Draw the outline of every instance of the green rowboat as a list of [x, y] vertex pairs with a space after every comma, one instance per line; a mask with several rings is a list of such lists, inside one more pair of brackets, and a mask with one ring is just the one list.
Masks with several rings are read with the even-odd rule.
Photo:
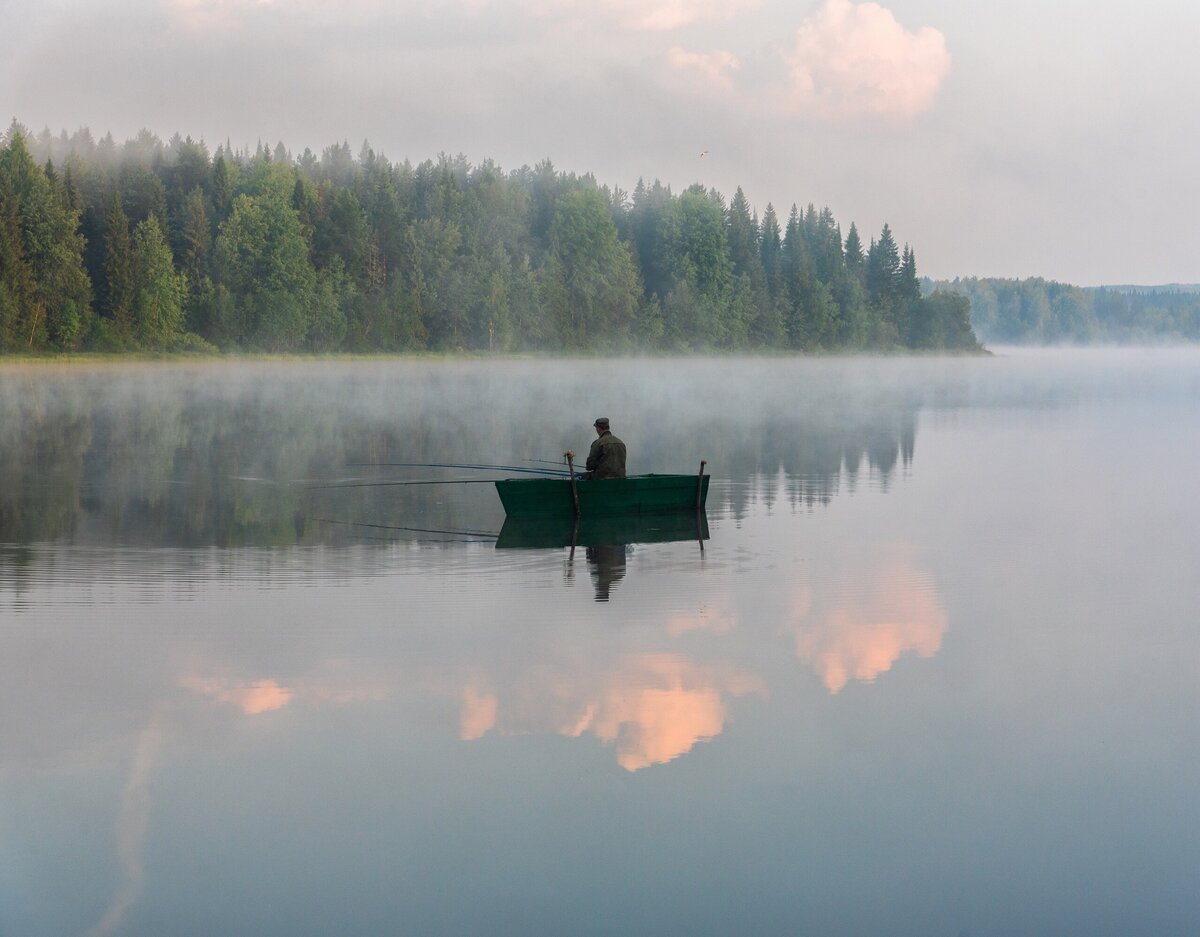
[[[653, 514], [703, 509], [707, 494], [710, 475], [681, 475], [649, 474], [632, 476], [623, 479], [581, 480], [576, 482], [580, 517], [594, 516]], [[574, 517], [574, 505], [570, 479], [548, 478], [496, 480], [495, 485], [507, 515], [511, 517]]]
[[599, 515], [583, 515], [576, 521], [572, 514], [560, 514], [556, 516], [510, 516], [506, 518], [496, 543], [496, 549], [542, 549], [572, 546], [582, 547], [708, 540], [710, 535], [704, 511], [677, 511], [653, 514]]

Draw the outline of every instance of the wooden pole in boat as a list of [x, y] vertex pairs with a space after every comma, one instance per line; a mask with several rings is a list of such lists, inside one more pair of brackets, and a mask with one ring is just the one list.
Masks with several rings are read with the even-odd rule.
[[704, 469], [706, 465], [706, 460], [701, 460], [697, 481], [695, 509], [696, 532], [701, 554], [704, 554], [703, 532], [701, 524], [703, 511], [703, 485]]
[[568, 462], [570, 485], [573, 502], [574, 514], [577, 519], [580, 515], [580, 507], [576, 481], [573, 463], [574, 452], [569, 450], [563, 454]]

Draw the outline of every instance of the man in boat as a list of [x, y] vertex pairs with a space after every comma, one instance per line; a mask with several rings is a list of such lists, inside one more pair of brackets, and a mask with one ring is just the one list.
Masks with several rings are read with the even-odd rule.
[[626, 477], [626, 445], [610, 432], [610, 420], [606, 417], [599, 417], [593, 423], [598, 438], [592, 442], [585, 466], [587, 473], [585, 477], [593, 480], [612, 479], [622, 479]]

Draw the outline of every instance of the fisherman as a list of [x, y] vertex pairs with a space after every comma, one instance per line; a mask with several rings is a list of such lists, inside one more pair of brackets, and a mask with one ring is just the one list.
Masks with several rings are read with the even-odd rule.
[[595, 480], [610, 479], [622, 479], [626, 477], [626, 445], [610, 432], [610, 420], [606, 417], [599, 417], [593, 423], [598, 438], [592, 442], [585, 466], [587, 471], [586, 478]]

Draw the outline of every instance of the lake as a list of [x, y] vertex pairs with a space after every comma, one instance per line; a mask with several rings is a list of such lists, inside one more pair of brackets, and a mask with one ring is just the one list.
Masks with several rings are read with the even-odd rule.
[[[1004, 351], [991, 358], [237, 362], [0, 366], [0, 935], [714, 934], [915, 935], [1193, 935], [1200, 932], [1200, 349]], [[630, 472], [712, 473], [705, 522], [614, 543], [497, 545], [506, 520], [487, 470], [396, 464], [451, 463], [556, 469], [566, 449], [585, 454], [598, 415], [628, 444]]]

